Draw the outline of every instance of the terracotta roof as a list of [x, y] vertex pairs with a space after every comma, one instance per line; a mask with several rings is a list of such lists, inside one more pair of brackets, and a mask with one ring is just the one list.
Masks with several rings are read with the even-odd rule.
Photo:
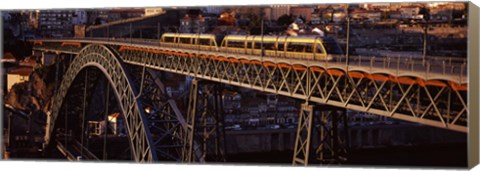
[[31, 67], [17, 67], [19, 68], [15, 68], [9, 71], [8, 74], [18, 75], [25, 76], [29, 76], [30, 74], [33, 70], [33, 68]]
[[122, 24], [132, 22], [144, 20], [150, 18], [156, 17], [164, 14], [166, 12], [162, 12], [157, 14], [145, 16], [139, 17], [130, 18], [121, 20], [114, 21], [100, 25], [90, 26], [85, 30], [88, 31], [89, 31], [93, 29], [98, 29], [102, 28], [119, 24]]
[[29, 66], [33, 67], [37, 64], [36, 63], [35, 59], [27, 59], [25, 60], [20, 62], [19, 65], [22, 66]]
[[373, 11], [361, 10], [356, 10], [350, 13], [353, 14], [360, 14], [375, 13], [381, 13], [377, 11]]
[[3, 59], [15, 59], [14, 55], [12, 53], [8, 52], [6, 52], [5, 54], [4, 52]]
[[114, 113], [110, 115], [110, 116], [114, 118], [118, 118], [120, 115], [120, 113], [116, 112], [118, 113]]
[[422, 6], [418, 5], [410, 5], [406, 6], [402, 6], [401, 8], [419, 8]]
[[145, 9], [143, 8], [114, 8], [110, 11], [112, 12], [119, 13], [144, 13], [145, 11]]

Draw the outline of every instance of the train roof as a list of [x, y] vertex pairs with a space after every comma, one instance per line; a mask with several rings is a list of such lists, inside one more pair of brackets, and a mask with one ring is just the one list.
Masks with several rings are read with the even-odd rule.
[[[263, 36], [263, 41], [266, 42], [275, 41], [279, 40], [281, 42], [285, 40], [286, 40], [289, 42], [295, 42], [312, 43], [317, 39], [322, 40], [320, 41], [324, 40], [318, 36], [272, 36]], [[249, 35], [251, 36], [245, 35], [229, 35], [224, 38], [226, 40], [233, 40], [242, 41], [246, 40], [250, 41], [254, 40], [255, 41], [262, 41], [262, 36], [258, 35]]]
[[184, 33], [165, 33], [161, 36], [164, 37], [188, 37], [199, 38], [197, 37], [202, 38], [215, 38], [215, 35], [213, 34], [200, 34]]

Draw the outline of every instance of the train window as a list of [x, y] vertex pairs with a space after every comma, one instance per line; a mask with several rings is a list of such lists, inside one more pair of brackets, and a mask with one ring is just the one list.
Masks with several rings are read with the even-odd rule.
[[210, 39], [198, 39], [198, 44], [201, 45], [205, 45], [209, 46], [210, 44]]
[[254, 46], [253, 45], [252, 42], [247, 42], [247, 48], [250, 49]]
[[174, 41], [174, 37], [164, 37], [164, 42], [171, 43], [175, 42]]
[[276, 50], [275, 43], [276, 42], [264, 42], [264, 44], [263, 45], [265, 50]]
[[287, 51], [294, 52], [302, 52], [302, 53], [304, 52], [311, 53], [313, 52], [312, 48], [312, 44], [304, 43], [289, 43], [287, 47]]
[[179, 43], [184, 44], [190, 44], [191, 42], [190, 43], [190, 38], [179, 38]]
[[316, 45], [317, 50], [316, 51], [317, 54], [321, 54], [325, 53], [323, 47], [322, 49], [322, 44], [318, 43]]
[[255, 42], [254, 45], [254, 49], [261, 49], [261, 45], [262, 47], [261, 42]]
[[245, 46], [244, 42], [236, 41], [228, 41], [228, 47], [239, 48], [244, 48]]
[[278, 42], [278, 51], [283, 51], [285, 50], [284, 46], [285, 48], [285, 44], [282, 42]]
[[334, 39], [330, 37], [323, 39], [323, 45], [328, 54], [343, 54], [342, 50], [338, 44], [335, 40], [336, 39]]

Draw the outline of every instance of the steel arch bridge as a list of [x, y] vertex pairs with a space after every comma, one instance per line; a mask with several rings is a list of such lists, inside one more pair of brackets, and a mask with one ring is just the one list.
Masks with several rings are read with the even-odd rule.
[[[127, 129], [132, 160], [139, 162], [148, 162], [163, 159], [177, 160], [180, 156], [173, 154], [168, 154], [167, 152], [176, 153], [173, 151], [168, 151], [169, 146], [177, 146], [182, 147], [180, 132], [186, 127], [177, 120], [169, 123], [168, 128], [159, 128], [154, 126], [160, 122], [174, 118], [180, 117], [179, 112], [173, 109], [177, 109], [175, 102], [171, 100], [160, 102], [158, 98], [165, 93], [155, 83], [155, 79], [150, 80], [150, 84], [144, 83], [148, 88], [139, 91], [138, 82], [138, 78], [136, 79], [130, 75], [129, 71], [118, 56], [115, 51], [103, 45], [98, 45], [92, 44], [86, 46], [72, 61], [57, 92], [52, 112], [47, 121], [45, 141], [48, 144], [51, 140], [55, 138], [54, 128], [60, 115], [66, 115], [75, 118], [73, 115], [78, 114], [83, 114], [83, 117], [79, 117], [84, 123], [86, 119], [87, 105], [85, 100], [93, 96], [86, 93], [90, 86], [87, 82], [92, 82], [98, 80], [98, 76], [93, 78], [94, 74], [91, 68], [98, 70], [103, 74], [107, 81], [109, 86], [113, 91], [114, 96], [119, 102], [120, 113], [123, 115]], [[153, 106], [157, 106], [156, 110], [166, 116], [160, 118], [152, 113], [145, 113], [145, 106]], [[153, 133], [158, 134], [170, 135], [168, 138], [177, 139], [166, 143], [166, 137], [152, 136]], [[67, 108], [69, 104], [76, 107]], [[147, 78], [143, 78], [142, 82], [146, 82]], [[69, 96], [76, 96], [76, 98], [69, 98]], [[82, 147], [83, 145], [83, 139], [85, 135], [82, 136]]]
[[[116, 96], [121, 100], [122, 112], [126, 119], [135, 161], [146, 161], [159, 160], [154, 146], [159, 146], [151, 135], [148, 118], [142, 110], [142, 103], [135, 97], [139, 96], [139, 91], [125, 66], [133, 66], [185, 75], [200, 79], [273, 93], [303, 100], [307, 102], [313, 102], [385, 116], [467, 133], [467, 106], [466, 99], [468, 87], [463, 71], [465, 64], [455, 66], [450, 64], [446, 73], [445, 61], [442, 69], [430, 69], [430, 64], [423, 70], [414, 70], [417, 64], [401, 63], [399, 57], [396, 63], [379, 64], [375, 61], [358, 59], [358, 65], [345, 66], [344, 63], [332, 63], [240, 55], [233, 53], [219, 53], [179, 47], [169, 47], [159, 46], [158, 42], [145, 40], [79, 39], [39, 40], [34, 42], [37, 51], [77, 55], [67, 72], [55, 99], [55, 104], [46, 138], [48, 143], [57, 116], [61, 110], [62, 99], [66, 96], [72, 81], [85, 66], [96, 66], [110, 78], [109, 83], [115, 86]], [[313, 114], [311, 105], [302, 106], [300, 117], [293, 164], [308, 164], [308, 152]], [[182, 118], [180, 131], [184, 140], [176, 142], [184, 146], [181, 155], [185, 157], [189, 147], [196, 147], [192, 141], [192, 130], [194, 126], [196, 104], [194, 100], [189, 107], [186, 121]], [[142, 82], [140, 87], [145, 87]]]

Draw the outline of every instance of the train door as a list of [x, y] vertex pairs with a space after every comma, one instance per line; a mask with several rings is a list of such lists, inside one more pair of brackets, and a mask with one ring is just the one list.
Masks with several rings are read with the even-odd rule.
[[288, 57], [286, 56], [287, 44], [287, 38], [288, 40], [289, 36], [284, 36], [286, 37], [282, 38], [281, 42], [278, 42], [278, 50], [280, 53], [279, 57], [280, 56], [284, 58]]
[[215, 36], [210, 36], [210, 42], [209, 46], [210, 44], [210, 49], [216, 51], [218, 51], [219, 47], [217, 45], [215, 38]]
[[313, 54], [313, 60], [317, 60], [317, 48], [320, 37], [317, 36], [312, 44]]
[[254, 41], [256, 36], [248, 36], [247, 47], [246, 46], [247, 52], [247, 54], [250, 55], [254, 55], [254, 53], [255, 41]]
[[316, 53], [316, 59], [319, 60], [327, 60], [327, 55], [328, 55], [326, 50], [323, 44], [324, 43], [320, 37], [317, 37], [314, 43], [316, 45], [315, 49]]
[[280, 39], [280, 36], [276, 36], [278, 37], [276, 38], [274, 46], [275, 51], [274, 55], [275, 53], [275, 57], [279, 57], [278, 48], [278, 43]]

